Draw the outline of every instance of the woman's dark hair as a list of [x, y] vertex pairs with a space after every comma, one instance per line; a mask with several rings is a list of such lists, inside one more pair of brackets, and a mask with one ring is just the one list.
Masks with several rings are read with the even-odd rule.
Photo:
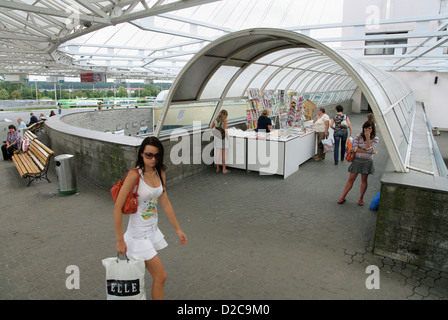
[[[159, 158], [156, 163], [155, 167], [163, 184], [162, 178], [161, 176], [161, 172], [166, 170], [166, 164], [165, 166], [163, 162], [164, 156], [164, 148], [162, 144], [158, 138], [153, 136], [152, 136], [145, 138], [141, 144], [138, 150], [137, 159], [135, 165], [135, 167], [139, 168], [144, 172], [145, 169], [144, 160], [141, 154], [142, 154], [146, 146], [149, 145], [158, 148], [159, 154]], [[164, 184], [163, 187], [165, 187]]]
[[319, 110], [323, 113], [325, 113], [325, 108], [324, 107], [320, 107]]
[[335, 108], [337, 112], [343, 112], [343, 106], [341, 105], [337, 105]]
[[17, 130], [15, 126], [14, 125], [10, 125], [9, 124], [8, 129], [12, 129]]
[[366, 140], [366, 138], [364, 134], [364, 129], [370, 127], [372, 127], [372, 131], [370, 137], [370, 139], [372, 139], [376, 137], [376, 129], [375, 124], [371, 121], [367, 121], [363, 123], [362, 130], [361, 135], [364, 140]]

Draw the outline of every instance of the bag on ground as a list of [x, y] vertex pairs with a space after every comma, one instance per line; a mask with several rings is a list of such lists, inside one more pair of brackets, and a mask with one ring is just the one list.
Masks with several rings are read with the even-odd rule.
[[370, 209], [375, 211], [378, 210], [380, 199], [380, 194], [381, 192], [379, 191], [372, 200], [370, 204]]
[[117, 257], [103, 258], [102, 263], [106, 270], [106, 288], [107, 300], [146, 300], [146, 296], [144, 279], [145, 273], [145, 264], [143, 260], [126, 259], [122, 260]]

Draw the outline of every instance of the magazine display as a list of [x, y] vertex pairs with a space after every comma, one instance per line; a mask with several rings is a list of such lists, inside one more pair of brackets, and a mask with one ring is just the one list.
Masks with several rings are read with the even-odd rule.
[[[293, 91], [286, 92], [283, 90], [273, 91], [275, 90], [261, 90], [256, 88], [252, 88], [247, 90], [248, 98], [246, 101], [247, 105], [246, 116], [246, 121], [247, 131], [243, 134], [244, 131], [236, 129], [228, 132], [230, 136], [283, 141], [286, 141], [292, 138], [308, 134], [315, 131], [312, 123], [307, 123], [309, 111], [306, 104], [312, 102], [304, 99], [303, 95]], [[273, 128], [277, 127], [279, 130], [273, 130], [269, 133], [265, 133], [261, 132], [257, 134], [254, 130], [257, 126], [257, 121], [263, 109], [267, 109], [273, 124]], [[278, 126], [274, 125], [278, 121]]]

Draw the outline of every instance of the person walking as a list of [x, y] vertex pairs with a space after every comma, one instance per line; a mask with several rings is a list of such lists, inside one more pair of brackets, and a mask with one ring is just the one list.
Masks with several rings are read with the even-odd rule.
[[351, 137], [352, 133], [352, 127], [349, 119], [347, 115], [343, 114], [343, 108], [340, 104], [335, 107], [337, 113], [331, 118], [330, 126], [334, 131], [333, 135], [335, 140], [334, 145], [334, 164], [338, 166], [339, 150], [339, 144], [341, 149], [340, 155], [341, 163], [344, 159], [345, 155], [345, 146], [348, 134], [348, 129]]
[[226, 156], [226, 151], [229, 147], [229, 143], [227, 133], [228, 120], [227, 122], [228, 112], [224, 109], [220, 111], [220, 112], [216, 118], [210, 126], [210, 128], [213, 132], [214, 138], [214, 147], [216, 160], [215, 160], [217, 168], [216, 167], [216, 172], [220, 172], [220, 168], [219, 165], [221, 161], [222, 167], [222, 172], [227, 173], [232, 172], [226, 168], [225, 158]]
[[350, 174], [341, 197], [337, 202], [339, 204], [346, 202], [346, 196], [351, 189], [358, 175], [361, 174], [361, 187], [358, 203], [359, 207], [364, 205], [363, 198], [367, 188], [367, 181], [368, 175], [374, 173], [373, 154], [376, 154], [375, 149], [380, 139], [376, 135], [376, 129], [374, 123], [367, 121], [363, 124], [361, 134], [355, 137], [353, 147], [351, 152], [355, 152], [355, 157], [348, 169]]
[[[153, 300], [164, 300], [164, 286], [167, 276], [165, 270], [157, 252], [168, 245], [162, 233], [158, 227], [158, 218], [157, 207], [159, 200], [163, 209], [179, 238], [180, 245], [186, 244], [187, 237], [180, 227], [166, 191], [166, 167], [163, 162], [164, 148], [157, 137], [147, 137], [143, 141], [138, 150], [135, 166], [138, 170], [130, 170], [117, 197], [114, 209], [114, 222], [116, 234], [116, 249], [119, 254], [126, 255], [130, 259], [144, 259], [146, 267], [153, 279], [151, 294]], [[128, 194], [138, 179], [140, 179], [138, 191], [138, 209], [136, 213], [130, 214], [126, 232], [123, 235], [123, 216], [122, 209]]]
[[315, 124], [317, 145], [317, 157], [313, 160], [318, 161], [320, 161], [325, 159], [324, 147], [323, 148], [322, 140], [326, 139], [328, 136], [328, 131], [330, 119], [328, 115], [325, 112], [325, 108], [321, 107], [317, 110], [317, 114], [313, 122]]

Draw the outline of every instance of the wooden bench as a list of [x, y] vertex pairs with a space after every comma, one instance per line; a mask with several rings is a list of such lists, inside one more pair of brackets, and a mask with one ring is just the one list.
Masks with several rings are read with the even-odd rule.
[[28, 130], [34, 133], [37, 132], [38, 132], [44, 128], [45, 120], [40, 120], [42, 121], [39, 121], [35, 123], [28, 127]]
[[[52, 156], [54, 156], [54, 152], [46, 146], [36, 138], [32, 138], [30, 141], [29, 147], [27, 151], [16, 151], [13, 156], [12, 159], [22, 179], [23, 178], [29, 178], [28, 186], [35, 180], [45, 179], [50, 182], [47, 175], [50, 161]], [[24, 135], [27, 139], [29, 135], [25, 134]]]
[[37, 136], [32, 132], [28, 130], [27, 129], [24, 133], [24, 135], [23, 139], [27, 139], [32, 140], [37, 139]]

